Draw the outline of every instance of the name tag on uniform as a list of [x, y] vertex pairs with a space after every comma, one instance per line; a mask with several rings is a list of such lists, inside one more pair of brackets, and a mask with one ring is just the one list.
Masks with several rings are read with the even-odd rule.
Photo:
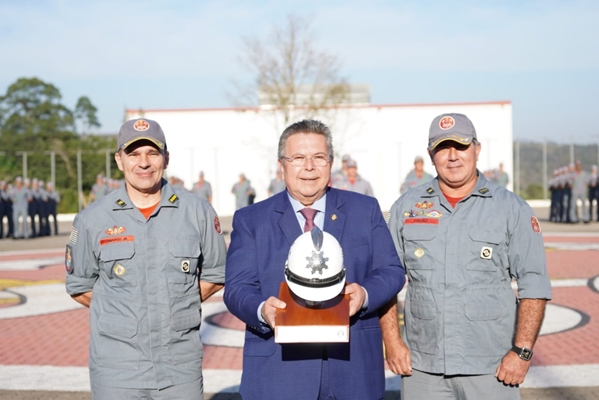
[[439, 224], [439, 220], [435, 218], [409, 218], [404, 221], [404, 224]]

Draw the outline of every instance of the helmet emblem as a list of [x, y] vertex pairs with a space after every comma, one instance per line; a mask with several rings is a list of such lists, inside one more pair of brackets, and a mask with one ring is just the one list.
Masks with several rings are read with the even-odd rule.
[[308, 262], [305, 268], [311, 269], [312, 276], [318, 272], [322, 276], [324, 269], [328, 269], [326, 262], [330, 259], [323, 256], [323, 252], [319, 251], [317, 252], [313, 250], [311, 256], [305, 257]]

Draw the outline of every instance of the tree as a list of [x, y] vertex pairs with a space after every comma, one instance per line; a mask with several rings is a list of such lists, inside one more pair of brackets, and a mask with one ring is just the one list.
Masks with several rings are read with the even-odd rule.
[[10, 150], [23, 149], [45, 150], [50, 149], [55, 141], [66, 140], [73, 137], [74, 120], [72, 112], [60, 102], [62, 96], [56, 87], [37, 78], [21, 78], [8, 87], [6, 94], [0, 98], [0, 108], [3, 116], [2, 123], [2, 133], [3, 145]]
[[78, 100], [76, 105], [74, 114], [75, 118], [82, 126], [86, 128], [85, 131], [87, 134], [93, 128], [99, 128], [101, 125], [98, 120], [96, 114], [98, 109], [92, 104], [90, 99], [86, 96], [81, 96]]
[[285, 26], [276, 26], [265, 41], [254, 37], [244, 38], [242, 54], [238, 60], [241, 66], [252, 74], [253, 80], [248, 86], [234, 82], [236, 93], [233, 101], [239, 105], [256, 105], [257, 100], [263, 111], [272, 111], [275, 118], [275, 129], [280, 133], [279, 121], [286, 127], [292, 121], [300, 118], [312, 118], [317, 114], [333, 109], [347, 98], [349, 91], [349, 86], [344, 78], [339, 75], [340, 64], [335, 56], [315, 49], [310, 23], [306, 19], [289, 14]]
[[[46, 180], [50, 179], [50, 154], [56, 155], [56, 187], [60, 190], [63, 200], [59, 207], [60, 212], [77, 212], [77, 151], [83, 151], [83, 190], [88, 191], [95, 180], [96, 173], [105, 171], [105, 149], [115, 149], [116, 145], [114, 138], [88, 135], [81, 137], [77, 135], [75, 123], [76, 119], [89, 129], [100, 126], [96, 116], [96, 109], [88, 98], [83, 95], [78, 102], [74, 112], [61, 103], [62, 96], [58, 88], [37, 78], [20, 78], [10, 85], [4, 95], [0, 95], [0, 148], [4, 154], [0, 159], [0, 178], [10, 180], [22, 174], [22, 157], [27, 154], [28, 176]], [[114, 177], [119, 177], [120, 173], [113, 164]]]

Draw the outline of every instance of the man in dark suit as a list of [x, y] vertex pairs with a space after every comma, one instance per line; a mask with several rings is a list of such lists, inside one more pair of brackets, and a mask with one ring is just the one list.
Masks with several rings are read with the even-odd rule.
[[[278, 151], [279, 165], [284, 177], [286, 190], [256, 204], [239, 210], [235, 213], [227, 262], [224, 300], [229, 310], [246, 324], [243, 370], [240, 392], [244, 400], [261, 399], [382, 399], [384, 395], [384, 367], [381, 329], [377, 311], [395, 297], [405, 283], [405, 272], [399, 260], [378, 203], [374, 198], [328, 187], [333, 159], [332, 135], [322, 122], [305, 120], [291, 125], [280, 136]], [[306, 227], [305, 209], [316, 210], [312, 223], [337, 238], [343, 250], [347, 285], [344, 292], [350, 296], [350, 343], [320, 344], [278, 344], [273, 341], [277, 308], [285, 308], [286, 304], [277, 298], [280, 284], [284, 279], [284, 266], [291, 245]]]

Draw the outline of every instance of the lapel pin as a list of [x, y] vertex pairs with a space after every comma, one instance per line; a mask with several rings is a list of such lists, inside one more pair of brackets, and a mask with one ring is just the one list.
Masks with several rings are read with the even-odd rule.
[[337, 219], [337, 215], [336, 214], [332, 214], [331, 219], [331, 220], [335, 221]]

